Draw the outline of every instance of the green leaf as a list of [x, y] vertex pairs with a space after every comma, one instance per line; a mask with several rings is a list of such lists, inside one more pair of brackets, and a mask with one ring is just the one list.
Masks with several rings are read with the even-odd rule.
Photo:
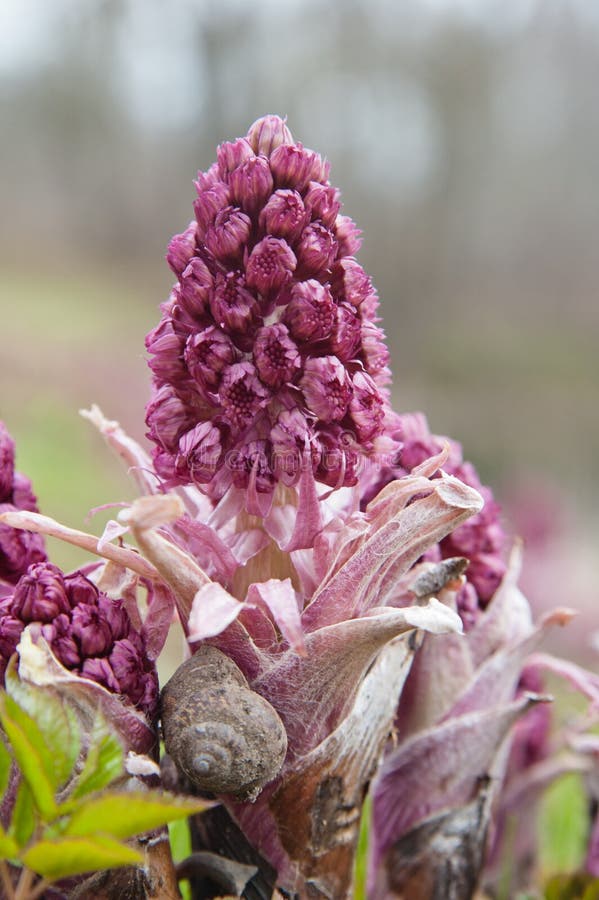
[[355, 900], [365, 900], [366, 896], [367, 862], [368, 848], [368, 842], [372, 812], [371, 808], [372, 804], [370, 796], [367, 796], [362, 809], [358, 844], [354, 868], [354, 894]]
[[53, 780], [55, 788], [63, 785], [71, 774], [79, 754], [81, 737], [76, 715], [68, 704], [61, 701], [51, 688], [36, 686], [23, 681], [17, 676], [15, 656], [13, 657], [6, 671], [5, 679], [7, 692], [15, 701], [36, 723], [43, 736], [44, 742], [52, 761], [54, 775]]
[[0, 801], [2, 798], [6, 790], [9, 781], [12, 758], [1, 737], [0, 738]]
[[7, 834], [0, 825], [0, 860], [15, 858], [18, 854], [20, 849], [15, 840]]
[[81, 744], [81, 735], [76, 715], [68, 703], [61, 701], [51, 688], [34, 685], [20, 679], [16, 670], [16, 660], [14, 656], [8, 665], [5, 676], [6, 691], [35, 722], [43, 735], [45, 745], [52, 759], [55, 776], [55, 786], [59, 787], [68, 779], [77, 760]]
[[22, 856], [22, 861], [29, 869], [50, 880], [54, 880], [104, 869], [136, 864], [143, 861], [143, 856], [137, 851], [106, 836], [96, 836], [92, 837], [69, 837], [56, 840], [43, 840], [30, 847]]
[[115, 780], [123, 773], [124, 765], [124, 757], [123, 748], [103, 717], [97, 716], [92, 729], [90, 745], [84, 765], [75, 787], [70, 796], [74, 800], [100, 790]]
[[3, 693], [0, 697], [0, 720], [13, 750], [14, 756], [24, 778], [31, 788], [35, 804], [44, 819], [50, 820], [56, 814], [56, 806], [54, 798], [55, 778], [55, 770], [51, 756], [44, 744], [43, 735], [34, 720], [18, 706], [14, 699]]
[[103, 832], [122, 839], [138, 835], [173, 821], [202, 811], [212, 804], [195, 798], [183, 798], [156, 791], [147, 792], [125, 792], [104, 794], [95, 800], [90, 800], [73, 814], [66, 831], [69, 835], [85, 835]]
[[581, 777], [575, 774], [571, 774], [558, 779], [545, 793], [541, 806], [541, 812], [539, 825], [541, 870], [546, 873], [575, 871], [580, 867], [585, 856], [589, 825], [589, 816], [586, 796]]
[[168, 829], [172, 855], [173, 859], [176, 863], [185, 859], [192, 853], [191, 836], [187, 819], [179, 819], [170, 823]]
[[26, 845], [32, 836], [34, 829], [36, 820], [33, 797], [29, 786], [27, 782], [22, 780], [18, 787], [9, 830], [9, 836], [14, 839], [20, 849]]

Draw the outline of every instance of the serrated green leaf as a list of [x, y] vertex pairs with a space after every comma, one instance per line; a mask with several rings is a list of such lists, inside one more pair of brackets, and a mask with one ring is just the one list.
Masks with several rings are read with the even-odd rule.
[[27, 781], [21, 780], [17, 790], [10, 826], [8, 833], [10, 837], [14, 839], [19, 848], [25, 847], [33, 833], [36, 820], [33, 797]]
[[2, 798], [7, 788], [9, 779], [12, 762], [12, 758], [2, 738], [0, 736], [0, 801]]
[[121, 744], [108, 725], [103, 717], [99, 716], [94, 723], [90, 741], [90, 745], [82, 771], [69, 798], [75, 800], [100, 790], [115, 780], [123, 773], [124, 765], [124, 753]]
[[144, 792], [123, 792], [106, 794], [88, 802], [74, 813], [66, 830], [67, 835], [84, 835], [103, 832], [122, 839], [138, 835], [173, 821], [205, 810], [211, 804], [198, 799], [184, 798], [156, 791]]
[[2, 694], [0, 698], [0, 720], [11, 746], [15, 758], [23, 777], [30, 786], [35, 804], [43, 817], [49, 821], [55, 814], [56, 806], [54, 797], [55, 771], [52, 760], [43, 742], [43, 737], [35, 721], [8, 695]]
[[21, 857], [23, 862], [29, 869], [50, 880], [55, 880], [67, 877], [100, 870], [135, 864], [143, 861], [143, 856], [137, 851], [106, 836], [94, 836], [92, 837], [67, 837], [56, 840], [42, 840], [30, 847]]
[[56, 787], [64, 784], [71, 774], [79, 754], [81, 738], [77, 717], [67, 702], [62, 702], [51, 688], [38, 686], [22, 681], [18, 676], [14, 656], [6, 670], [5, 679], [7, 692], [16, 702], [37, 724], [43, 736], [45, 744], [53, 761]]

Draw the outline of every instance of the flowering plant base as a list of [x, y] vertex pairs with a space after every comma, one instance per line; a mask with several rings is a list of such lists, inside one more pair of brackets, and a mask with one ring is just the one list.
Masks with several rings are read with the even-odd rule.
[[[126, 465], [141, 493], [99, 537], [69, 528], [39, 513], [28, 482], [14, 471], [14, 447], [7, 432], [0, 431], [0, 661], [9, 683], [41, 690], [77, 718], [81, 744], [70, 763], [85, 770], [93, 750], [93, 711], [99, 708], [122, 752], [115, 776], [134, 779], [158, 809], [116, 836], [138, 836], [137, 868], [62, 887], [60, 878], [100, 869], [97, 833], [95, 854], [65, 872], [39, 863], [26, 830], [17, 844], [13, 826], [23, 789], [32, 792], [48, 836], [72, 834], [58, 780], [41, 806], [25, 752], [18, 756], [8, 710], [2, 723], [19, 762], [1, 808], [11, 864], [2, 870], [7, 889], [52, 875], [58, 896], [178, 896], [172, 863], [163, 849], [148, 856], [152, 830], [182, 809], [191, 814], [194, 851], [178, 868], [196, 896], [350, 898], [364, 798], [371, 797], [368, 897], [473, 897], [501, 828], [501, 790], [514, 775], [524, 780], [546, 754], [547, 700], [530, 657], [548, 626], [567, 622], [570, 610], [557, 610], [536, 626], [517, 584], [518, 553], [510, 551], [497, 504], [455, 442], [431, 435], [425, 417], [393, 412], [387, 387], [390, 375], [376, 292], [357, 259], [360, 232], [342, 210], [326, 161], [294, 140], [284, 120], [269, 115], [253, 124], [246, 137], [219, 146], [215, 164], [198, 174], [194, 221], [169, 244], [167, 259], [178, 279], [147, 342], [153, 393], [145, 411], [151, 455], [94, 407], [85, 413]], [[155, 664], [173, 620], [179, 620], [188, 646], [180, 667], [159, 693]], [[43, 535], [53, 535], [87, 550], [94, 559], [77, 573], [64, 574], [46, 558]], [[584, 673], [576, 684], [593, 703], [599, 695], [597, 681]], [[193, 800], [161, 801], [165, 789], [214, 801]], [[132, 857], [114, 852], [110, 865], [131, 864]], [[538, 734], [535, 755], [518, 752]], [[95, 803], [106, 805], [105, 780]]]

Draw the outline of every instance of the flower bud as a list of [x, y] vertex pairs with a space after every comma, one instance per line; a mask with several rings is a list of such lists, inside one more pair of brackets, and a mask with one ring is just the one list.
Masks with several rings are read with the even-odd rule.
[[230, 338], [216, 326], [211, 326], [189, 337], [184, 352], [184, 358], [190, 375], [201, 388], [208, 390], [215, 390], [220, 382], [220, 377], [223, 370], [237, 360], [237, 352]]
[[149, 362], [150, 367], [156, 377], [163, 381], [174, 384], [178, 383], [185, 378], [185, 368], [183, 362], [183, 350], [185, 342], [183, 337], [175, 331], [173, 320], [169, 318], [163, 318], [157, 326], [146, 337], [146, 348], [152, 356]]
[[310, 181], [325, 181], [328, 176], [328, 164], [315, 152], [307, 149], [299, 144], [282, 144], [272, 151], [270, 158], [270, 166], [277, 187], [289, 187], [301, 192], [306, 188]]
[[308, 359], [304, 369], [304, 375], [300, 383], [307, 405], [311, 412], [324, 423], [328, 423], [341, 420], [346, 413], [352, 390], [350, 377], [341, 362], [334, 355]]
[[267, 159], [263, 156], [258, 156], [247, 160], [231, 173], [229, 181], [232, 199], [251, 215], [261, 208], [273, 190], [273, 179]]
[[42, 626], [42, 635], [62, 664], [67, 669], [75, 669], [81, 666], [82, 661], [80, 648], [78, 643], [72, 635], [71, 623], [69, 617], [65, 614], [61, 614], [51, 622]]
[[330, 231], [320, 223], [314, 222], [306, 227], [302, 233], [301, 237], [296, 249], [298, 264], [302, 271], [319, 274], [329, 270], [337, 254], [337, 244]]
[[176, 463], [178, 475], [196, 484], [204, 484], [210, 481], [217, 469], [222, 453], [222, 447], [220, 430], [209, 422], [202, 422], [181, 436], [179, 443], [179, 452]]
[[265, 232], [277, 237], [285, 238], [288, 242], [292, 242], [298, 238], [307, 222], [309, 215], [305, 207], [300, 194], [296, 191], [287, 189], [280, 189], [273, 193], [260, 213], [259, 226]]
[[359, 371], [353, 376], [353, 391], [349, 406], [349, 410], [359, 442], [367, 443], [373, 440], [380, 431], [384, 415], [383, 400], [374, 382], [366, 373]]
[[248, 290], [246, 278], [240, 271], [234, 270], [224, 274], [218, 273], [215, 280], [215, 285], [209, 300], [210, 309], [216, 323], [223, 329], [235, 332], [246, 332], [258, 323], [260, 310], [257, 299], [252, 292]]
[[336, 306], [328, 288], [313, 278], [305, 281], [294, 284], [290, 294], [291, 298], [285, 310], [284, 321], [295, 339], [307, 341], [319, 341], [328, 337], [332, 330], [336, 315]]
[[364, 321], [361, 327], [361, 334], [362, 356], [367, 371], [376, 381], [380, 385], [386, 384], [390, 379], [390, 372], [388, 367], [390, 356], [385, 340], [384, 332], [372, 322]]
[[337, 241], [339, 257], [354, 256], [359, 250], [362, 243], [361, 236], [361, 232], [350, 217], [339, 214], [336, 218], [334, 233]]
[[248, 216], [236, 207], [229, 206], [217, 212], [213, 224], [206, 228], [205, 243], [209, 251], [220, 261], [235, 260], [240, 257], [243, 249], [249, 238], [251, 229], [251, 222]]
[[246, 274], [248, 286], [255, 289], [265, 297], [277, 291], [290, 280], [297, 264], [296, 258], [292, 250], [284, 240], [267, 236], [254, 247], [248, 259], [246, 267]]
[[184, 232], [173, 237], [169, 244], [166, 256], [167, 261], [174, 273], [178, 276], [182, 273], [196, 253], [197, 249], [196, 237], [197, 231], [197, 222], [193, 220]]
[[50, 622], [61, 613], [70, 613], [70, 605], [67, 597], [61, 572], [57, 567], [47, 562], [40, 562], [29, 567], [27, 573], [21, 577], [15, 589], [11, 610], [13, 616], [20, 618], [23, 622]]
[[149, 437], [164, 449], [173, 452], [178, 449], [178, 441], [181, 434], [188, 429], [191, 423], [189, 411], [170, 386], [166, 384], [157, 391], [152, 400], [148, 405], [146, 415], [146, 422], [149, 428]]
[[361, 342], [361, 322], [353, 307], [345, 303], [341, 303], [336, 307], [334, 324], [330, 342], [331, 349], [338, 358], [345, 362], [354, 358]]
[[271, 493], [274, 487], [275, 480], [269, 459], [269, 452], [270, 448], [267, 442], [263, 440], [251, 441], [240, 450], [232, 452], [227, 459], [227, 463], [232, 475], [233, 484], [239, 488], [247, 488], [252, 474], [254, 478], [256, 489], [259, 493]]
[[254, 157], [254, 153], [248, 140], [243, 137], [232, 142], [223, 142], [217, 149], [217, 153], [218, 171], [221, 178], [227, 180], [228, 176], [246, 161]]
[[339, 300], [344, 300], [357, 308], [372, 291], [371, 279], [355, 259], [349, 257], [338, 260], [333, 267], [331, 283], [333, 292]]
[[218, 212], [228, 206], [230, 202], [228, 185], [218, 181], [217, 183], [206, 189], [199, 191], [197, 200], [194, 201], [194, 210], [198, 226], [198, 240], [203, 240], [207, 229], [214, 221]]
[[19, 472], [15, 472], [14, 476], [12, 496], [12, 505], [16, 508], [22, 510], [26, 510], [35, 512], [38, 511], [37, 499], [33, 491], [30, 480]]
[[[279, 415], [270, 433], [273, 455], [273, 470], [277, 476], [282, 477], [286, 484], [294, 484], [300, 475], [304, 457], [305, 442], [312, 437], [312, 430], [306, 418], [297, 408], [283, 410]], [[318, 454], [315, 450], [312, 455], [314, 459], [318, 460]]]
[[219, 394], [219, 399], [225, 415], [233, 430], [238, 431], [247, 427], [252, 421], [259, 410], [266, 405], [270, 397], [270, 393], [261, 382], [257, 375], [255, 367], [247, 362], [232, 364], [224, 371]]
[[338, 189], [329, 185], [324, 185], [315, 181], [311, 181], [304, 196], [304, 204], [306, 209], [309, 213], [312, 220], [320, 220], [326, 228], [331, 228], [335, 224], [341, 204], [340, 201], [340, 193]]
[[293, 144], [293, 137], [284, 120], [275, 115], [268, 115], [257, 120], [250, 128], [248, 132], [247, 139], [254, 152], [269, 157], [274, 149], [283, 144]]
[[338, 425], [331, 425], [318, 430], [316, 437], [316, 445], [318, 449], [318, 464], [316, 470], [316, 478], [334, 489], [343, 486], [351, 486], [357, 484], [358, 452], [350, 434]]
[[206, 311], [209, 293], [213, 285], [212, 275], [204, 261], [198, 257], [194, 257], [182, 273], [180, 281], [180, 300], [183, 307], [191, 316], [200, 317], [204, 315]]
[[255, 365], [261, 380], [272, 388], [277, 388], [290, 381], [299, 369], [301, 365], [300, 355], [294, 342], [290, 339], [288, 330], [283, 324], [280, 323], [261, 328], [257, 333], [253, 353]]

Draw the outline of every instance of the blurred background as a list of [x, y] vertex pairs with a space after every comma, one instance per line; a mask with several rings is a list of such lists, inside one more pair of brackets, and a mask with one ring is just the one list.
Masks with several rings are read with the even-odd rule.
[[[343, 190], [344, 209], [365, 232], [360, 259], [378, 287], [393, 357], [395, 408], [426, 410], [433, 430], [459, 439], [486, 482], [493, 485], [512, 525], [530, 544], [524, 582], [538, 608], [566, 603], [584, 610], [577, 625], [561, 638], [574, 655], [589, 651], [589, 635], [595, 627], [599, 566], [593, 556], [598, 532], [599, 395], [599, 4], [580, 0], [170, 0], [2, 0], [0, 15], [1, 192], [0, 253], [1, 311], [0, 414], [18, 441], [18, 466], [33, 478], [43, 511], [80, 528], [91, 507], [133, 496], [126, 476], [77, 409], [95, 402], [140, 440], [149, 382], [142, 343], [173, 280], [163, 257], [167, 241], [191, 220], [195, 172], [211, 165], [217, 143], [244, 134], [252, 121], [268, 111], [286, 115], [294, 136], [331, 159], [333, 182]], [[64, 565], [78, 561], [69, 549], [56, 546], [53, 559]], [[102, 530], [100, 515], [84, 527]]]

